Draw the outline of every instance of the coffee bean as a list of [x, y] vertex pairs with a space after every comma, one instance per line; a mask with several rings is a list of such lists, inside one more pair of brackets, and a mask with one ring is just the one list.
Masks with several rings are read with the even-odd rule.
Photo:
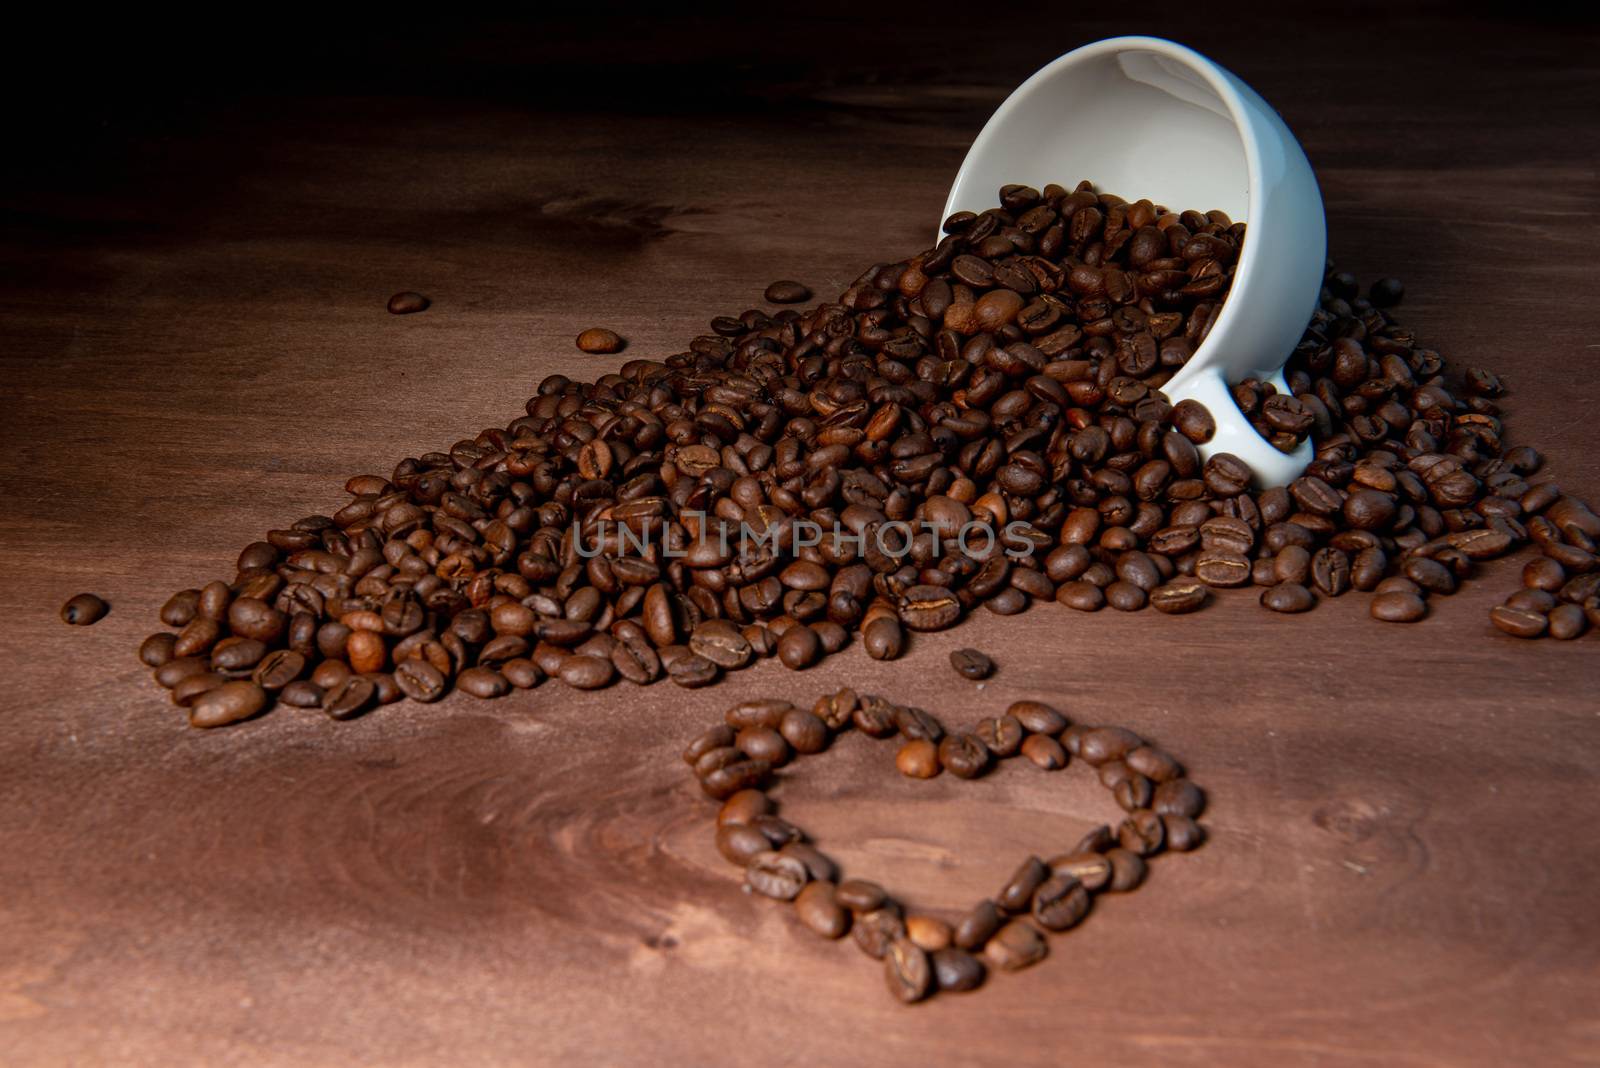
[[1137, 809], [1119, 827], [1118, 838], [1122, 848], [1142, 857], [1157, 853], [1164, 844], [1164, 826], [1161, 821], [1162, 816], [1148, 809]]
[[1249, 584], [1252, 577], [1251, 562], [1242, 553], [1225, 550], [1206, 550], [1195, 559], [1195, 576], [1208, 587], [1231, 588]]
[[1056, 739], [1047, 735], [1030, 735], [1021, 743], [1020, 750], [1021, 754], [1036, 766], [1044, 770], [1057, 770], [1066, 766], [1068, 762], [1068, 753]]
[[1181, 767], [1174, 758], [1164, 751], [1149, 745], [1143, 745], [1128, 752], [1123, 759], [1130, 769], [1145, 776], [1155, 783], [1160, 784], [1179, 777], [1182, 773]]
[[[570, 656], [561, 661], [555, 676], [563, 683], [575, 689], [584, 690], [600, 689], [611, 684], [615, 678], [615, 668], [611, 659], [599, 656], [578, 654]], [[464, 688], [466, 672], [457, 683]]]
[[[515, 689], [532, 689], [539, 685], [545, 678], [543, 670], [531, 660], [523, 657], [515, 657], [500, 663], [499, 671]], [[395, 674], [399, 675], [399, 667]]]
[[139, 661], [152, 668], [160, 668], [173, 659], [176, 635], [165, 632], [159, 632], [150, 635], [142, 642], [139, 651]]
[[958, 778], [969, 779], [979, 776], [987, 769], [990, 759], [989, 750], [974, 734], [959, 733], [947, 736], [938, 744], [938, 756], [940, 764]]
[[795, 897], [796, 914], [803, 924], [822, 937], [830, 939], [842, 938], [850, 929], [851, 913], [837, 900], [837, 887], [831, 882], [811, 881]]
[[1275, 612], [1292, 614], [1308, 611], [1315, 607], [1316, 601], [1315, 597], [1305, 586], [1290, 582], [1282, 582], [1263, 591], [1260, 597], [1260, 603], [1263, 607]]
[[992, 936], [984, 946], [983, 955], [988, 965], [1002, 971], [1017, 971], [1036, 963], [1046, 956], [1048, 949], [1045, 939], [1036, 929], [1022, 921], [1018, 920], [1008, 923]]
[[799, 624], [786, 630], [778, 641], [778, 658], [788, 668], [800, 670], [815, 664], [822, 654], [821, 642], [815, 630], [803, 624]]
[[1422, 619], [1427, 611], [1425, 602], [1415, 594], [1403, 592], [1388, 592], [1376, 595], [1371, 602], [1370, 613], [1373, 618], [1386, 622], [1411, 623]]
[[797, 859], [769, 850], [755, 855], [749, 860], [746, 870], [746, 887], [752, 891], [776, 900], [793, 901], [809, 880], [809, 876], [803, 864]]
[[943, 727], [937, 719], [922, 709], [908, 706], [896, 706], [893, 713], [896, 728], [906, 739], [925, 739], [937, 743], [944, 735]]
[[1581, 606], [1568, 603], [1559, 605], [1551, 610], [1547, 618], [1549, 636], [1558, 640], [1571, 640], [1582, 636], [1588, 628], [1589, 622], [1584, 610]]
[[1120, 759], [1143, 744], [1142, 739], [1130, 730], [1118, 727], [1098, 727], [1090, 729], [1083, 734], [1077, 755], [1092, 766], [1097, 767], [1102, 764]]
[[196, 589], [186, 589], [173, 594], [165, 603], [159, 613], [161, 622], [171, 627], [180, 628], [186, 626], [196, 616], [200, 591]]
[[624, 339], [614, 331], [604, 328], [593, 327], [583, 331], [576, 337], [576, 344], [579, 349], [589, 354], [613, 354], [621, 351], [625, 344]]
[[[491, 699], [500, 697], [510, 692], [511, 687], [509, 681], [497, 670], [484, 666], [475, 666], [462, 671], [456, 680], [456, 687], [468, 695], [482, 699]], [[592, 659], [594, 658], [568, 658], [568, 662], [577, 659]]]
[[896, 754], [895, 761], [896, 767], [904, 776], [920, 779], [929, 779], [938, 775], [941, 769], [938, 746], [932, 741], [926, 738], [914, 738], [907, 741]]
[[933, 966], [937, 989], [942, 992], [963, 992], [975, 989], [983, 983], [987, 971], [980, 960], [965, 950], [951, 946], [933, 951], [930, 956]]
[[883, 959], [894, 942], [905, 937], [906, 932], [903, 920], [897, 907], [891, 903], [874, 910], [856, 913], [852, 925], [851, 936], [861, 950], [873, 959]]
[[103, 618], [109, 609], [108, 605], [102, 598], [90, 593], [81, 593], [74, 596], [65, 603], [60, 612], [62, 620], [70, 625], [90, 625]]
[[885, 957], [886, 979], [890, 991], [900, 1002], [909, 1004], [921, 1000], [932, 991], [934, 977], [933, 966], [927, 952], [907, 939], [901, 938], [889, 943]]
[[192, 727], [211, 728], [227, 725], [253, 717], [265, 708], [269, 699], [267, 691], [254, 682], [241, 680], [226, 682], [201, 695], [190, 708], [189, 720]]
[[838, 902], [855, 913], [866, 913], [875, 911], [883, 907], [887, 900], [887, 895], [883, 888], [877, 884], [865, 880], [851, 879], [839, 884], [836, 894]]
[[719, 811], [718, 820], [719, 825], [747, 823], [757, 817], [772, 814], [775, 808], [774, 804], [766, 794], [758, 790], [746, 790], [735, 793], [726, 800]]
[[765, 289], [764, 296], [768, 302], [782, 304], [801, 303], [811, 298], [811, 293], [803, 284], [792, 281], [785, 280], [774, 282]]
[[1030, 856], [1019, 867], [996, 896], [995, 901], [1003, 910], [1014, 913], [1026, 911], [1029, 907], [1034, 891], [1050, 877], [1049, 869], [1037, 856]]
[[994, 757], [1003, 759], [1016, 755], [1020, 750], [1025, 735], [1019, 720], [1008, 714], [997, 717], [989, 717], [980, 721], [974, 733]]
[[[675, 684], [688, 688], [699, 688], [716, 682], [720, 676], [720, 670], [714, 662], [698, 654], [690, 654], [673, 660], [667, 669], [667, 675]], [[609, 661], [602, 661], [608, 669], [612, 666]], [[607, 682], [611, 681], [607, 675]]]
[[288, 684], [278, 694], [278, 701], [282, 704], [298, 708], [320, 708], [325, 695], [323, 688], [308, 680], [298, 680]]
[[994, 663], [988, 656], [977, 650], [969, 648], [963, 648], [951, 652], [949, 659], [956, 672], [966, 678], [976, 680], [987, 678], [994, 671]]
[[417, 313], [425, 310], [431, 305], [429, 299], [420, 293], [409, 291], [401, 291], [391, 296], [387, 304], [387, 310], [393, 315], [404, 315]]
[[899, 609], [900, 621], [914, 631], [934, 631], [948, 628], [959, 619], [961, 612], [960, 603], [950, 590], [932, 586], [916, 586], [906, 591]]
[[697, 654], [709, 660], [718, 667], [729, 670], [741, 668], [750, 662], [754, 651], [737, 626], [726, 620], [707, 620], [697, 626], [689, 639], [689, 647]]
[[1069, 874], [1056, 873], [1050, 876], [1033, 892], [1032, 915], [1039, 925], [1050, 931], [1063, 931], [1077, 925], [1087, 913], [1090, 905], [1090, 893], [1079, 880]]
[[1096, 611], [1105, 605], [1105, 596], [1100, 588], [1088, 581], [1079, 580], [1064, 583], [1058, 588], [1057, 599], [1061, 604], [1079, 611]]
[[1053, 877], [1069, 877], [1090, 892], [1100, 891], [1110, 883], [1113, 869], [1110, 860], [1100, 852], [1076, 852], [1049, 859], [1047, 863]]
[[1514, 637], [1528, 639], [1541, 637], [1548, 629], [1549, 619], [1545, 614], [1535, 611], [1502, 605], [1491, 609], [1490, 620], [1497, 629]]
[[718, 768], [701, 778], [702, 791], [715, 800], [722, 801], [740, 791], [760, 786], [770, 774], [771, 766], [761, 761], [740, 760]]
[[285, 649], [280, 649], [264, 655], [257, 664], [252, 674], [252, 680], [268, 692], [280, 691], [290, 683], [300, 678], [306, 669], [306, 658], [300, 653]]
[[1021, 700], [1012, 703], [1007, 710], [1007, 715], [1013, 718], [1026, 730], [1034, 734], [1057, 735], [1068, 726], [1069, 721], [1066, 716], [1051, 706], [1042, 702], [1030, 700]]
[[1198, 824], [1190, 817], [1179, 815], [1169, 814], [1160, 816], [1163, 827], [1166, 848], [1176, 852], [1187, 852], [1199, 847], [1204, 837], [1203, 832]]
[[1188, 579], [1179, 579], [1154, 588], [1149, 594], [1149, 603], [1158, 610], [1166, 614], [1185, 614], [1195, 611], [1204, 606], [1209, 597], [1206, 584], [1202, 582]]
[[782, 737], [799, 754], [816, 754], [826, 749], [829, 739], [829, 730], [823, 720], [810, 711], [791, 708], [780, 721], [778, 730]]
[[765, 761], [776, 767], [788, 762], [790, 755], [789, 745], [778, 731], [765, 727], [748, 727], [738, 732], [735, 742], [736, 747], [752, 760]]
[[1140, 854], [1121, 847], [1107, 849], [1105, 855], [1112, 867], [1112, 875], [1107, 888], [1112, 892], [1129, 892], [1142, 883], [1147, 870], [1146, 865]]
[[1155, 791], [1152, 806], [1155, 812], [1164, 815], [1180, 815], [1192, 818], [1198, 817], [1204, 809], [1205, 800], [1203, 792], [1191, 781], [1185, 778], [1176, 778], [1159, 784]]
[[983, 899], [955, 925], [953, 936], [955, 946], [968, 950], [980, 950], [1005, 923], [1005, 917], [994, 900]]
[[897, 618], [889, 617], [880, 617], [867, 624], [862, 633], [864, 648], [868, 656], [876, 660], [895, 660], [903, 653], [905, 640], [903, 628]]

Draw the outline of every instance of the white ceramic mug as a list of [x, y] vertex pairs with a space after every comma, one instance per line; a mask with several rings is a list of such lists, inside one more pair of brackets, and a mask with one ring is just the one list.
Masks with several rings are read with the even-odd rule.
[[1128, 200], [1146, 198], [1173, 209], [1221, 210], [1249, 226], [1228, 297], [1192, 358], [1162, 389], [1173, 402], [1194, 398], [1211, 410], [1219, 429], [1201, 453], [1229, 452], [1248, 463], [1262, 487], [1282, 485], [1296, 478], [1313, 456], [1309, 440], [1285, 454], [1261, 437], [1234, 404], [1229, 385], [1250, 376], [1288, 392], [1281, 373], [1317, 305], [1326, 258], [1326, 227], [1320, 191], [1303, 150], [1276, 112], [1236, 76], [1191, 49], [1157, 37], [1121, 37], [1096, 42], [1062, 56], [1037, 72], [1007, 98], [977, 137], [952, 186], [943, 217], [962, 210], [980, 212], [994, 205], [998, 189], [1005, 183], [1070, 185], [1084, 178]]

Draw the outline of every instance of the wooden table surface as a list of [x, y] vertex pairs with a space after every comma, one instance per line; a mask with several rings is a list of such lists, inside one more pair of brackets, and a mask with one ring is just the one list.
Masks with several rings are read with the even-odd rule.
[[[1499, 562], [1414, 628], [1378, 626], [1355, 594], [1304, 617], [1269, 617], [1242, 594], [1191, 617], [1079, 615], [1053, 605], [917, 639], [903, 661], [878, 664], [855, 649], [801, 675], [769, 663], [699, 693], [664, 685], [580, 694], [553, 684], [497, 702], [399, 703], [346, 725], [288, 708], [227, 731], [191, 731], [132, 655], [170, 591], [229, 574], [236, 549], [271, 526], [339, 505], [343, 479], [508, 421], [545, 374], [596, 375], [617, 361], [573, 349], [578, 329], [608, 324], [642, 357], [677, 352], [711, 315], [752, 306], [776, 276], [835, 293], [865, 266], [923, 246], [964, 148], [1009, 87], [1061, 50], [1119, 31], [1166, 32], [1206, 50], [1258, 87], [1300, 134], [1324, 186], [1333, 254], [1364, 277], [1404, 277], [1403, 321], [1453, 360], [1504, 374], [1513, 439], [1541, 447], [1564, 486], [1600, 498], [1595, 28], [1385, 6], [1294, 18], [1196, 6], [1136, 21], [1053, 14], [1032, 28], [904, 9], [900, 25], [835, 18], [744, 28], [711, 18], [658, 27], [628, 18], [528, 27], [418, 27], [314, 53], [292, 89], [275, 80], [265, 46], [234, 72], [225, 53], [194, 59], [213, 95], [159, 63], [91, 108], [69, 101], [48, 151], [12, 160], [0, 220], [4, 510], [0, 522], [0, 1064], [938, 1064], [1502, 1065], [1600, 1062], [1599, 639], [1524, 644], [1494, 632], [1485, 613], [1516, 584], [1522, 557]], [[769, 694], [804, 700], [846, 683], [966, 721], [1024, 696], [1139, 729], [1176, 753], [1211, 793], [1206, 849], [1157, 861], [1142, 892], [1105, 902], [1037, 968], [907, 1010], [853, 945], [820, 942], [779, 907], [746, 896], [712, 845], [710, 814], [676, 753], [734, 700]], [[980, 782], [903, 780], [887, 748], [853, 736], [786, 779], [776, 795], [832, 856], [928, 909], [959, 909], [994, 889], [1027, 852], [1054, 853], [1115, 810], [1082, 768], [1051, 776], [1012, 765]], [[959, 644], [993, 651], [1001, 671], [983, 687], [955, 679], [944, 659]], [[62, 626], [59, 604], [78, 590], [100, 591], [115, 607], [91, 630]], [[390, 317], [385, 298], [410, 287], [433, 296], [427, 314]]]

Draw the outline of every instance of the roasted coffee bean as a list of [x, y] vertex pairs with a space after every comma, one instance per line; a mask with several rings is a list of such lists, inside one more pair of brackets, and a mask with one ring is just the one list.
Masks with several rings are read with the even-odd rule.
[[719, 853], [731, 863], [743, 867], [747, 866], [755, 857], [772, 849], [772, 845], [763, 833], [744, 823], [728, 823], [719, 827], [716, 836], [716, 845]]
[[90, 625], [103, 618], [109, 609], [108, 605], [102, 598], [90, 593], [80, 593], [68, 600], [61, 609], [60, 615], [63, 621], [70, 625]]
[[1197, 610], [1204, 606], [1209, 597], [1206, 583], [1189, 579], [1179, 579], [1154, 588], [1149, 594], [1149, 603], [1159, 611], [1168, 614], [1186, 614]]
[[226, 682], [200, 695], [190, 707], [189, 718], [192, 727], [213, 728], [230, 724], [253, 717], [265, 708], [269, 700], [268, 692], [253, 681], [238, 680]]
[[1067, 752], [1060, 742], [1048, 735], [1034, 734], [1024, 739], [1020, 747], [1021, 754], [1036, 766], [1044, 770], [1057, 770], [1066, 766], [1069, 758]]
[[903, 628], [897, 618], [889, 617], [881, 617], [868, 622], [862, 633], [863, 647], [868, 656], [876, 660], [895, 660], [903, 653], [905, 641]]
[[1017, 920], [1008, 923], [992, 936], [984, 946], [983, 955], [988, 965], [1002, 971], [1018, 971], [1042, 960], [1048, 952], [1046, 940], [1036, 929], [1024, 921]]
[[323, 688], [308, 680], [298, 680], [288, 684], [277, 694], [279, 703], [298, 708], [320, 708], [325, 694]]
[[898, 729], [895, 716], [895, 708], [880, 698], [870, 697], [864, 699], [859, 707], [852, 713], [852, 721], [856, 728], [872, 738], [885, 738], [897, 733]]
[[736, 747], [752, 760], [765, 761], [776, 767], [786, 763], [790, 757], [789, 745], [778, 731], [765, 727], [747, 727], [739, 732], [735, 741]]
[[181, 707], [189, 708], [204, 694], [230, 681], [227, 676], [216, 672], [203, 672], [187, 676], [181, 680], [171, 689], [170, 696], [173, 703]]
[[1308, 611], [1315, 607], [1316, 601], [1315, 596], [1304, 586], [1290, 582], [1282, 582], [1264, 590], [1260, 596], [1260, 605], [1274, 612], [1291, 614]]
[[402, 291], [392, 295], [387, 304], [387, 310], [393, 315], [404, 315], [417, 313], [426, 310], [430, 305], [429, 299], [422, 294], [412, 291]]
[[896, 729], [907, 739], [926, 739], [936, 743], [944, 736], [944, 730], [938, 719], [921, 709], [908, 706], [896, 706], [893, 713]]
[[1369, 612], [1373, 618], [1386, 622], [1411, 623], [1422, 619], [1427, 613], [1426, 603], [1416, 594], [1404, 592], [1388, 592], [1379, 594], [1372, 599]]
[[[533, 689], [544, 680], [545, 676], [541, 668], [531, 660], [521, 657], [516, 657], [501, 663], [499, 667], [500, 672], [515, 689]], [[399, 667], [395, 674], [399, 675]]]
[[[667, 676], [673, 683], [686, 688], [698, 688], [712, 684], [720, 677], [720, 670], [714, 662], [703, 656], [692, 653], [673, 660], [667, 667]], [[609, 669], [613, 668], [609, 661], [600, 661], [608, 670], [606, 682], [598, 684], [605, 685], [610, 681]]]
[[766, 794], [758, 790], [742, 790], [729, 797], [723, 804], [719, 811], [718, 820], [719, 825], [748, 823], [757, 817], [772, 814], [775, 808], [774, 804]]
[[796, 914], [803, 924], [822, 937], [830, 939], [842, 938], [848, 931], [851, 923], [851, 913], [838, 900], [837, 887], [831, 882], [811, 881], [795, 897]]
[[1177, 778], [1160, 783], [1155, 789], [1152, 807], [1157, 813], [1164, 815], [1180, 815], [1196, 819], [1204, 809], [1205, 800], [1203, 792], [1191, 781], [1185, 778]]
[[1121, 847], [1140, 856], [1148, 856], [1160, 851], [1164, 843], [1164, 827], [1161, 816], [1149, 809], [1137, 809], [1119, 826], [1118, 836]]
[[1503, 605], [1491, 609], [1490, 619], [1494, 626], [1502, 632], [1517, 638], [1529, 639], [1542, 637], [1550, 625], [1547, 614], [1527, 609]]
[[290, 683], [300, 678], [306, 669], [306, 658], [300, 653], [284, 649], [267, 654], [259, 660], [252, 673], [252, 680], [268, 692], [279, 692]]
[[1012, 703], [1007, 710], [1007, 714], [1016, 720], [1026, 730], [1034, 734], [1057, 735], [1068, 726], [1069, 721], [1066, 716], [1051, 706], [1042, 702], [1031, 700], [1021, 700]]
[[768, 302], [782, 304], [801, 303], [811, 298], [810, 290], [799, 282], [784, 280], [774, 282], [767, 287], [764, 293], [764, 297]]
[[1008, 714], [996, 717], [989, 717], [980, 721], [974, 733], [994, 757], [1003, 759], [1016, 755], [1020, 750], [1024, 737], [1024, 731], [1019, 721], [1013, 716]]
[[1158, 784], [1166, 782], [1179, 777], [1183, 772], [1176, 760], [1164, 751], [1149, 745], [1143, 745], [1128, 752], [1123, 759], [1130, 769], [1141, 774]]
[[359, 716], [375, 703], [378, 690], [372, 681], [359, 675], [349, 675], [336, 685], [326, 689], [322, 705], [323, 711], [333, 720], [347, 720]]
[[1549, 636], [1558, 640], [1571, 640], [1582, 636], [1588, 628], [1589, 624], [1584, 608], [1576, 604], [1564, 603], [1552, 609], [1547, 618]]
[[788, 668], [799, 670], [812, 666], [822, 655], [821, 641], [814, 629], [803, 624], [798, 624], [785, 631], [778, 641], [777, 654], [780, 661]]
[[983, 899], [955, 925], [953, 936], [954, 945], [967, 950], [980, 950], [985, 944], [1005, 923], [1005, 917], [994, 900]]
[[[510, 692], [510, 683], [500, 671], [486, 666], [476, 666], [467, 669], [458, 676], [456, 682], [458, 688], [471, 696], [483, 699], [497, 698]], [[569, 662], [575, 659], [593, 659], [591, 658], [569, 658]]]
[[1105, 595], [1099, 587], [1088, 581], [1079, 580], [1064, 583], [1058, 588], [1057, 599], [1061, 604], [1079, 611], [1096, 611], [1105, 605]]
[[987, 655], [975, 649], [963, 648], [951, 652], [949, 659], [956, 672], [966, 678], [976, 680], [987, 678], [994, 671], [994, 663]]
[[895, 758], [896, 767], [904, 776], [921, 779], [929, 779], [938, 775], [942, 767], [939, 757], [939, 749], [936, 743], [926, 738], [912, 738], [903, 744]]
[[142, 642], [139, 651], [139, 661], [152, 668], [160, 668], [173, 659], [176, 635], [165, 632], [159, 632], [150, 635]]
[[1077, 925], [1088, 912], [1090, 901], [1089, 891], [1072, 874], [1058, 873], [1050, 876], [1034, 892], [1032, 907], [1033, 918], [1042, 927], [1051, 931], [1063, 931]]
[[880, 885], [865, 880], [851, 879], [839, 884], [836, 895], [840, 904], [856, 913], [869, 913], [883, 908], [888, 899], [887, 894]]
[[810, 879], [804, 864], [796, 859], [771, 850], [755, 854], [748, 862], [746, 869], [746, 885], [749, 890], [776, 900], [793, 901]]
[[697, 626], [689, 639], [689, 646], [691, 650], [721, 668], [731, 670], [740, 668], [749, 663], [753, 655], [750, 645], [737, 626], [726, 620], [707, 620]]
[[1084, 835], [1070, 852], [1079, 853], [1104, 852], [1112, 847], [1115, 841], [1115, 837], [1109, 825], [1099, 825]]
[[986, 975], [986, 969], [979, 959], [965, 950], [952, 946], [933, 951], [930, 955], [933, 966], [937, 989], [942, 992], [963, 992], [975, 989], [982, 984]]
[[780, 721], [778, 730], [784, 740], [799, 754], [816, 754], [827, 748], [829, 732], [826, 722], [810, 711], [791, 708]]
[[[685, 763], [694, 766], [709, 752], [719, 749], [732, 748], [735, 737], [735, 726], [731, 724], [718, 724], [704, 731], [688, 744], [681, 754]], [[785, 709], [794, 707], [786, 702], [779, 702]], [[748, 724], [742, 722], [736, 725], [740, 728]], [[725, 715], [731, 716], [731, 712]]]
[[[780, 852], [801, 861], [813, 881], [835, 882], [838, 877], [838, 870], [832, 861], [814, 847], [801, 841], [792, 841], [782, 846]], [[776, 820], [776, 817], [767, 817], [756, 821], [763, 827]], [[801, 833], [795, 828], [795, 835]]]
[[969, 779], [979, 776], [987, 769], [991, 756], [985, 744], [973, 734], [957, 733], [945, 737], [938, 745], [938, 756], [940, 764], [958, 778]]
[[894, 941], [905, 938], [905, 927], [898, 908], [889, 903], [875, 910], [856, 913], [851, 932], [852, 938], [863, 952], [874, 959], [884, 959]]
[[1086, 762], [1095, 767], [1108, 762], [1121, 759], [1130, 752], [1143, 744], [1139, 736], [1124, 728], [1116, 727], [1098, 727], [1087, 730], [1082, 736], [1077, 754]]
[[173, 594], [165, 603], [159, 613], [160, 621], [168, 626], [178, 628], [184, 627], [195, 618], [200, 594], [198, 589], [186, 589]]
[[1090, 892], [1099, 891], [1109, 884], [1112, 874], [1112, 866], [1110, 860], [1100, 852], [1078, 852], [1051, 858], [1047, 863], [1053, 878], [1064, 876], [1069, 877]]
[[954, 624], [962, 613], [959, 602], [952, 591], [938, 587], [928, 586], [916, 586], [906, 591], [899, 609], [900, 621], [914, 631], [934, 631], [944, 629]]
[[1050, 870], [1037, 856], [1030, 856], [1019, 867], [997, 895], [995, 901], [1003, 910], [1014, 913], [1026, 911], [1029, 907], [1034, 891], [1050, 877]]
[[760, 786], [769, 777], [771, 766], [761, 761], [741, 760], [720, 767], [701, 778], [702, 790], [713, 799], [721, 801], [740, 791]]
[[625, 343], [622, 337], [614, 331], [604, 328], [594, 327], [582, 331], [576, 338], [576, 346], [584, 352], [594, 354], [613, 354], [621, 351]]
[[1198, 824], [1190, 817], [1169, 814], [1160, 816], [1163, 827], [1166, 848], [1176, 852], [1187, 852], [1199, 847], [1203, 840], [1203, 832]]
[[1112, 873], [1108, 888], [1111, 892], [1127, 892], [1136, 888], [1144, 879], [1147, 867], [1140, 854], [1121, 847], [1114, 847], [1106, 850], [1105, 855], [1112, 867]]
[[890, 941], [884, 958], [887, 984], [891, 993], [902, 1003], [913, 1003], [926, 997], [933, 989], [934, 975], [933, 966], [926, 951], [904, 937]]

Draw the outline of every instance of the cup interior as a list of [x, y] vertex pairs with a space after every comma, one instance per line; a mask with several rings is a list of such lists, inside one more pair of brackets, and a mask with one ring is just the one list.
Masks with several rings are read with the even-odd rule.
[[1087, 178], [1099, 188], [1131, 200], [1146, 198], [1172, 209], [1224, 210], [1236, 221], [1248, 220], [1250, 173], [1241, 131], [1213, 82], [1221, 73], [1202, 71], [1183, 56], [1150, 48], [1124, 48], [1104, 51], [1080, 50], [1047, 66], [1017, 90], [997, 112], [973, 146], [954, 185], [945, 211], [981, 211], [993, 205], [997, 191], [1004, 183], [1023, 182], [1040, 188], [1051, 182], [1068, 185]]

